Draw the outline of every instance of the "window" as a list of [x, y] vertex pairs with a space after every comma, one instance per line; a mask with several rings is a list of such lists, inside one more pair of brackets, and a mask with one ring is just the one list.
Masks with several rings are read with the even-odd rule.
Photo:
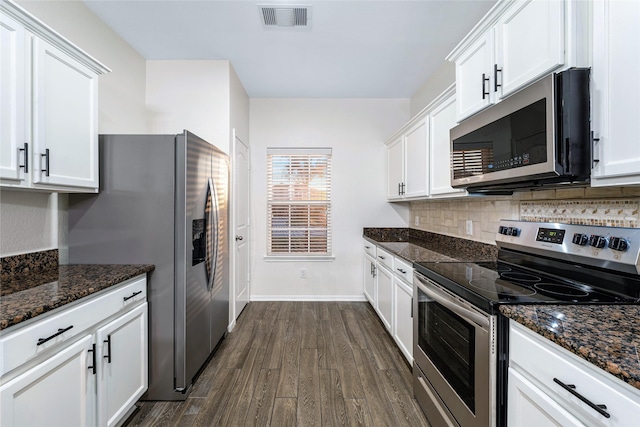
[[268, 255], [279, 256], [324, 256], [331, 255], [331, 149], [281, 149], [269, 148], [267, 154]]

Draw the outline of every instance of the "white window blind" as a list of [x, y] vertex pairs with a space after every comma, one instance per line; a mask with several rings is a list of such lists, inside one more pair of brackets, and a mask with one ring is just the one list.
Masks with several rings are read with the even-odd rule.
[[268, 255], [305, 256], [325, 256], [331, 254], [331, 149], [282, 149], [270, 148], [267, 152], [268, 246]]

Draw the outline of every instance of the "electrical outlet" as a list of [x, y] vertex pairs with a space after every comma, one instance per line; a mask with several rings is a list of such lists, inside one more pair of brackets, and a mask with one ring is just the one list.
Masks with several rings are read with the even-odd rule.
[[300, 271], [300, 276], [298, 276], [302, 279], [306, 279], [307, 277], [307, 272], [305, 268], [301, 268]]
[[466, 220], [466, 234], [469, 235], [473, 235], [473, 222], [470, 220]]
[[418, 226], [420, 221], [419, 220], [419, 216], [415, 216], [415, 217], [414, 221], [416, 226]]

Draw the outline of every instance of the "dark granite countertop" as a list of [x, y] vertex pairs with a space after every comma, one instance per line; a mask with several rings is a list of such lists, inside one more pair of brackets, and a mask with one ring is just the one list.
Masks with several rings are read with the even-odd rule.
[[599, 305], [580, 305], [576, 306], [558, 305], [501, 305], [500, 312], [505, 316], [514, 320], [609, 373], [635, 387], [640, 389], [640, 360], [639, 356], [640, 342], [640, 305], [619, 305], [615, 306]]
[[4, 329], [58, 308], [142, 274], [148, 273], [154, 269], [154, 265], [62, 265], [42, 271], [34, 271], [29, 274], [3, 275], [0, 284], [0, 330]]
[[496, 246], [459, 238], [432, 233], [414, 229], [400, 228], [364, 228], [363, 237], [380, 247], [401, 258], [411, 263], [418, 262], [468, 262], [495, 261], [497, 257], [497, 250]]

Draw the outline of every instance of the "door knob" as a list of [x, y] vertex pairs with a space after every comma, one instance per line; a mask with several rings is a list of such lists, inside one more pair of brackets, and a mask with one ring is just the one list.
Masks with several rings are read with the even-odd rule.
[[241, 241], [243, 240], [243, 236], [237, 235], [235, 238], [236, 241]]

